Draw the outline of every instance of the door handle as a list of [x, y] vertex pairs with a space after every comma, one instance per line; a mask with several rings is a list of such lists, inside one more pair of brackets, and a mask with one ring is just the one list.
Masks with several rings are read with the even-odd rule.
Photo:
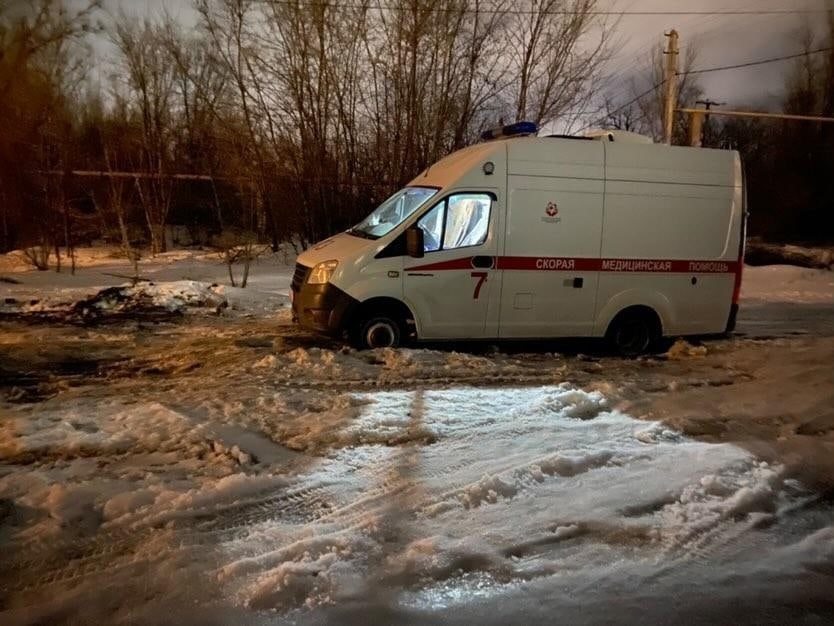
[[573, 288], [581, 288], [583, 287], [584, 279], [581, 277], [575, 277], [573, 280]]
[[490, 256], [474, 256], [471, 261], [472, 267], [482, 269], [491, 269], [494, 265], [494, 257]]

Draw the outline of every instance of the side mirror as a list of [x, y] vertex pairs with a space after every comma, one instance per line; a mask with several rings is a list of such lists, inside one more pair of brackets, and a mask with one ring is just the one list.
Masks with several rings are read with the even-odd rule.
[[415, 258], [423, 258], [424, 254], [424, 231], [418, 226], [412, 226], [406, 230], [406, 251], [409, 256]]

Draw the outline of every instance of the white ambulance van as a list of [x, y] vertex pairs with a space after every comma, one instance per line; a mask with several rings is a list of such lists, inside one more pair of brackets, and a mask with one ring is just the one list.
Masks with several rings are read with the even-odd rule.
[[299, 256], [292, 282], [293, 318], [305, 328], [348, 337], [359, 347], [397, 346], [412, 341], [605, 337], [616, 351], [628, 356], [643, 353], [662, 337], [724, 333], [734, 329], [742, 270], [746, 215], [742, 167], [738, 152], [662, 145], [632, 133], [601, 132], [589, 138], [537, 137], [533, 125], [520, 122], [492, 133], [496, 138], [455, 152], [424, 171], [354, 227], [317, 244]]

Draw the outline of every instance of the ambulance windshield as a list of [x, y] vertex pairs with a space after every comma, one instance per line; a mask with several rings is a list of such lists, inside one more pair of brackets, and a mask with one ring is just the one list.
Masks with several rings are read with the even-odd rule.
[[425, 187], [406, 187], [391, 196], [361, 222], [347, 231], [349, 234], [370, 239], [377, 239], [387, 234], [410, 216], [422, 205], [437, 193], [438, 189]]

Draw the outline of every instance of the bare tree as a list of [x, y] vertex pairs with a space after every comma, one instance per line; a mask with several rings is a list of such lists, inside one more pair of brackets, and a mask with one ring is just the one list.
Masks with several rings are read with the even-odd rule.
[[[508, 66], [503, 60], [506, 51], [502, 29], [505, 24], [505, 12], [512, 3], [504, 0], [476, 0], [469, 6], [471, 12], [462, 23], [461, 60], [463, 71], [461, 90], [458, 96], [459, 110], [451, 149], [459, 149], [476, 138], [485, 125], [495, 120], [500, 114], [499, 96], [502, 84], [507, 84]], [[483, 68], [492, 68], [488, 73]]]
[[[198, 29], [189, 32], [169, 16], [135, 21], [121, 15], [107, 25], [117, 49], [121, 73], [114, 78], [114, 94], [100, 113], [103, 135], [77, 155], [49, 153], [49, 167], [60, 174], [80, 159], [108, 174], [107, 202], [98, 202], [102, 221], [117, 225], [125, 250], [136, 217], [122, 205], [141, 207], [152, 253], [164, 250], [166, 226], [173, 218], [192, 220], [182, 205], [193, 207], [193, 221], [212, 215], [220, 229], [234, 227], [270, 240], [275, 250], [282, 241], [303, 245], [347, 226], [371, 206], [440, 157], [475, 140], [485, 125], [516, 114], [543, 122], [562, 116], [593, 94], [594, 76], [607, 51], [608, 27], [595, 11], [597, 0], [545, 0], [518, 5], [506, 0], [372, 0], [371, 4], [315, 1], [195, 0], [201, 19]], [[208, 182], [177, 182], [176, 193], [187, 200], [174, 208], [174, 177], [190, 172], [208, 174]], [[64, 216], [62, 246], [71, 240], [73, 213], [56, 209], [52, 214]], [[113, 140], [110, 130], [122, 127], [129, 146]], [[127, 183], [117, 181], [116, 170], [137, 172]], [[14, 193], [0, 177], [0, 195]], [[3, 212], [3, 232], [10, 231], [8, 214]], [[97, 180], [98, 200], [102, 198], [104, 179]], [[50, 198], [63, 203], [56, 187]], [[43, 192], [33, 182], [29, 195]]]
[[127, 169], [130, 158], [133, 129], [130, 123], [124, 102], [118, 103], [110, 120], [103, 120], [99, 126], [101, 154], [106, 172], [110, 175], [106, 176], [106, 195], [109, 209], [116, 217], [123, 253], [132, 266], [134, 281], [138, 280], [139, 274], [138, 263], [141, 251], [134, 247], [130, 234], [128, 213], [129, 179], [114, 174]]
[[174, 150], [179, 156], [178, 160], [191, 172], [206, 172], [212, 177], [211, 186], [213, 204], [218, 227], [222, 232], [224, 221], [214, 177], [222, 173], [223, 167], [221, 151], [218, 144], [218, 127], [222, 125], [221, 110], [228, 93], [230, 75], [218, 58], [209, 39], [201, 34], [186, 33], [178, 22], [166, 15], [163, 25], [163, 41], [168, 53], [174, 64], [174, 97], [178, 119], [174, 140], [176, 144]]
[[39, 169], [44, 198], [44, 203], [56, 259], [56, 271], [61, 272], [61, 246], [63, 246], [70, 261], [71, 274], [75, 273], [76, 266], [75, 243], [73, 217], [69, 197], [71, 181], [66, 173], [77, 156], [75, 134], [80, 109], [69, 104], [79, 99], [88, 68], [85, 62], [87, 49], [79, 49], [79, 43], [70, 39], [62, 39], [45, 49], [31, 62], [49, 87], [48, 91], [53, 97], [47, 102], [48, 110], [40, 134]]
[[513, 80], [510, 86], [516, 120], [528, 119], [540, 124], [547, 124], [588, 100], [594, 91], [600, 69], [609, 57], [609, 36], [613, 26], [601, 19], [597, 0], [542, 0], [521, 4], [510, 16], [511, 26], [505, 30], [509, 41], [508, 56]]
[[[277, 249], [282, 235], [273, 196], [269, 192], [275, 172], [275, 160], [269, 147], [270, 137], [273, 143], [276, 136], [274, 111], [267, 107], [264, 93], [268, 75], [256, 73], [258, 47], [253, 24], [265, 19], [252, 0], [196, 0], [196, 6], [218, 62], [229, 77], [235, 97], [227, 105], [237, 113], [221, 117], [231, 139], [228, 143], [235, 151], [236, 160], [241, 164], [245, 163], [249, 180], [246, 185], [252, 196], [256, 222], [264, 224], [269, 234], [273, 249]], [[239, 140], [241, 129], [245, 134], [246, 142]]]
[[66, 244], [70, 238], [67, 213], [61, 211], [63, 186], [36, 173], [46, 167], [60, 167], [65, 161], [67, 144], [65, 131], [72, 122], [67, 100], [67, 90], [77, 76], [81, 66], [72, 44], [81, 40], [88, 31], [96, 29], [92, 19], [98, 5], [94, 2], [68, 8], [58, 0], [38, 0], [32, 3], [0, 4], [0, 117], [4, 124], [0, 139], [0, 191], [3, 199], [0, 210], [2, 228], [0, 250], [7, 250], [17, 241], [56, 245], [61, 238]]
[[636, 106], [618, 106], [611, 96], [608, 95], [604, 98], [602, 123], [605, 128], [635, 132], [640, 132], [645, 126], [642, 124], [643, 116], [638, 110]]
[[126, 72], [127, 85], [141, 125], [141, 148], [139, 162], [133, 165], [151, 176], [134, 178], [136, 190], [143, 208], [149, 232], [152, 255], [166, 250], [165, 229], [172, 199], [173, 185], [170, 173], [173, 127], [171, 111], [174, 91], [175, 65], [165, 44], [164, 26], [147, 21], [137, 23], [123, 15], [114, 24], [113, 40], [120, 53], [120, 58]]
[[215, 242], [215, 246], [227, 267], [231, 286], [238, 286], [235, 278], [234, 269], [235, 264], [243, 263], [243, 267], [240, 285], [241, 289], [247, 287], [250, 270], [252, 262], [265, 251], [264, 246], [258, 246], [257, 237], [253, 232], [237, 228], [229, 228]]

